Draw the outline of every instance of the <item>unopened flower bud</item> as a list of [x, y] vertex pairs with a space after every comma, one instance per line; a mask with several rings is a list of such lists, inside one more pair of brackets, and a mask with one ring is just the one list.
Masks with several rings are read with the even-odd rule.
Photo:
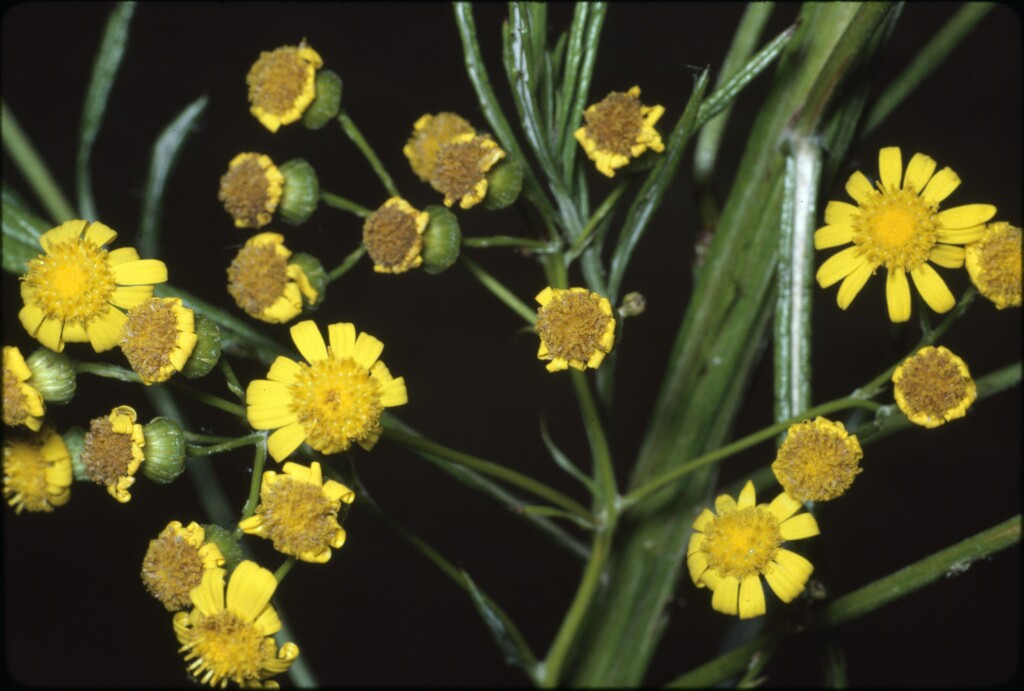
[[319, 199], [319, 188], [318, 179], [315, 171], [311, 165], [303, 159], [296, 158], [286, 162], [279, 168], [285, 179], [283, 187], [281, 200], [278, 210], [281, 219], [287, 223], [294, 226], [300, 225], [310, 217], [316, 209]]
[[461, 242], [461, 233], [459, 223], [455, 214], [446, 207], [437, 205], [432, 205], [425, 208], [429, 215], [430, 219], [423, 235], [423, 247], [422, 251], [423, 265], [426, 272], [432, 274], [438, 274], [452, 265], [458, 259]]
[[40, 393], [45, 401], [49, 403], [64, 404], [71, 400], [76, 390], [76, 375], [74, 366], [67, 355], [45, 348], [39, 348], [26, 359], [26, 364], [32, 375], [28, 383]]
[[624, 296], [621, 304], [618, 309], [618, 312], [621, 317], [631, 317], [640, 315], [645, 311], [646, 305], [646, 300], [642, 294], [634, 291], [629, 293]]
[[234, 537], [234, 533], [216, 524], [202, 524], [205, 534], [205, 542], [215, 544], [219, 549], [225, 560], [224, 567], [229, 574], [240, 563], [243, 557], [242, 550], [239, 540]]
[[180, 427], [174, 420], [164, 417], [156, 417], [148, 424], [143, 426], [143, 434], [145, 438], [145, 453], [146, 461], [142, 465], [142, 472], [149, 479], [159, 484], [168, 484], [175, 480], [183, 472], [185, 464], [185, 442], [184, 435]]
[[73, 475], [75, 480], [85, 482], [91, 480], [87, 473], [85, 466], [82, 460], [82, 456], [85, 444], [85, 432], [81, 427], [75, 426], [67, 430], [61, 435], [67, 448], [71, 458]]
[[518, 198], [522, 188], [524, 174], [522, 166], [517, 162], [507, 157], [497, 163], [487, 174], [488, 187], [484, 203], [485, 209], [496, 210], [506, 208], [515, 202]]
[[342, 80], [336, 73], [330, 70], [321, 70], [316, 74], [315, 85], [315, 96], [312, 102], [303, 115], [303, 123], [308, 129], [315, 130], [320, 129], [337, 116], [340, 109], [342, 90]]
[[311, 299], [309, 291], [302, 291], [304, 312], [312, 311], [318, 308], [325, 298], [325, 293], [329, 278], [320, 260], [314, 256], [307, 253], [294, 253], [289, 261], [289, 265], [298, 265], [315, 294]]
[[219, 360], [221, 352], [221, 340], [219, 328], [215, 321], [207, 315], [196, 312], [195, 317], [195, 330], [197, 338], [197, 343], [181, 372], [185, 376], [192, 379], [203, 377], [210, 372]]

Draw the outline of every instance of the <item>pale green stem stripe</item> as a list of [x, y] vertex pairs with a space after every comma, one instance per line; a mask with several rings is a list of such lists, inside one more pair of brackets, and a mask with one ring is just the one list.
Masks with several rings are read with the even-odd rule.
[[385, 188], [391, 196], [401, 196], [391, 177], [386, 170], [378, 157], [349, 115], [343, 109], [337, 118], [344, 132], [357, 146]]
[[333, 282], [349, 271], [362, 257], [365, 253], [366, 249], [364, 245], [360, 244], [357, 248], [348, 255], [339, 266], [332, 270], [328, 274], [328, 281]]
[[330, 207], [349, 212], [361, 218], [365, 218], [371, 215], [373, 211], [359, 204], [341, 196], [321, 189], [319, 195], [320, 201]]
[[550, 253], [558, 250], [560, 245], [559, 241], [554, 242], [510, 236], [492, 236], [488, 237], [463, 237], [461, 246], [476, 248], [509, 247], [518, 247], [532, 250], [539, 253]]
[[0, 130], [4, 147], [24, 176], [53, 222], [58, 223], [74, 219], [77, 215], [51, 174], [48, 167], [37, 152], [6, 103], [2, 100], [2, 115], [0, 115]]
[[499, 281], [466, 256], [462, 255], [460, 260], [480, 283], [489, 290], [512, 310], [521, 316], [532, 326], [536, 321], [536, 311], [532, 310]]

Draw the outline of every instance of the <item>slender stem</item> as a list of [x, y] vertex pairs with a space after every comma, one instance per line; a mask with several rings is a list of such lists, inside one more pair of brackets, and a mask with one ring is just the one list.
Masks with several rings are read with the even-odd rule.
[[228, 441], [208, 446], [201, 446], [193, 444], [187, 444], [186, 449], [187, 456], [193, 458], [209, 456], [245, 446], [257, 444], [265, 438], [265, 434], [258, 432]]
[[614, 210], [619, 200], [631, 183], [632, 178], [623, 178], [594, 212], [574, 242], [569, 252], [570, 257], [578, 256], [585, 246], [594, 230], [598, 225], [610, 212]]
[[290, 571], [297, 561], [294, 557], [288, 557], [274, 573], [275, 579], [279, 585]]
[[[242, 510], [241, 521], [253, 515], [256, 509], [262, 483], [263, 470], [265, 465], [267, 454], [266, 433], [261, 433], [264, 438], [264, 443], [256, 444], [249, 496]], [[239, 527], [235, 532], [236, 537], [240, 537], [242, 532]]]
[[598, 409], [585, 374], [581, 371], [573, 369], [571, 373], [572, 382], [577, 396], [581, 413], [593, 456], [594, 465], [593, 470], [594, 480], [601, 494], [595, 498], [606, 515], [606, 520], [612, 520], [615, 510], [615, 504], [618, 498], [618, 493], [613, 464], [608, 443]]
[[232, 441], [236, 437], [198, 433], [184, 430], [183, 433], [186, 442], [197, 444], [207, 443], [216, 444]]
[[463, 237], [462, 246], [477, 248], [506, 247], [518, 247], [533, 250], [539, 253], [550, 253], [558, 250], [560, 245], [557, 240], [553, 242], [510, 236], [492, 236], [488, 237]]
[[218, 362], [218, 365], [225, 377], [228, 389], [239, 398], [239, 400], [244, 406], [246, 399], [245, 392], [238, 378], [226, 357], [222, 354]]
[[1, 101], [2, 111], [0, 115], [0, 131], [4, 148], [14, 161], [39, 199], [52, 221], [57, 222], [73, 219], [77, 215], [51, 174], [47, 165], [40, 156], [8, 107], [5, 101]]
[[527, 321], [532, 326], [536, 321], [536, 312], [528, 307], [506, 287], [467, 256], [462, 255], [459, 260], [467, 267], [474, 277], [504, 303]]
[[320, 191], [320, 201], [331, 207], [349, 212], [364, 219], [371, 215], [373, 211], [348, 199], [322, 189]]
[[357, 146], [385, 188], [391, 196], [401, 196], [391, 177], [386, 171], [377, 155], [344, 109], [339, 114], [337, 119], [345, 133]]
[[[243, 416], [245, 412], [244, 407], [209, 393], [197, 390], [171, 380], [163, 384], [166, 388], [177, 391], [209, 406], [237, 415]], [[105, 378], [134, 383], [141, 383], [139, 376], [134, 372], [128, 369], [103, 363], [76, 362], [75, 367], [76, 373], [86, 373]]]
[[367, 248], [361, 244], [347, 256], [340, 265], [336, 267], [328, 273], [328, 281], [333, 282], [349, 271], [362, 257], [365, 253]]

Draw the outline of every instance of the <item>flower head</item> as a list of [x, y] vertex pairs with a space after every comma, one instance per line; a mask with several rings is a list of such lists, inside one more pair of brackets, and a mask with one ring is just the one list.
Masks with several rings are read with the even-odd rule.
[[142, 260], [132, 247], [109, 251], [103, 248], [117, 237], [117, 233], [102, 223], [74, 219], [48, 231], [39, 238], [44, 253], [29, 262], [27, 274], [21, 278], [21, 293], [24, 305], [19, 314], [19, 319], [30, 335], [52, 350], [61, 352], [66, 342], [90, 342], [97, 353], [115, 347], [127, 317], [120, 309], [128, 309], [152, 296], [153, 284], [167, 281], [167, 268], [160, 260]]
[[456, 114], [448, 112], [442, 112], [435, 115], [425, 114], [414, 123], [413, 133], [402, 150], [407, 158], [414, 173], [424, 182], [430, 181], [437, 166], [437, 157], [441, 147], [459, 135], [468, 133], [472, 135], [477, 133], [468, 121]]
[[366, 332], [357, 335], [354, 325], [346, 322], [328, 325], [329, 347], [325, 342], [316, 324], [311, 319], [292, 326], [290, 332], [296, 347], [307, 363], [299, 363], [281, 355], [273, 363], [265, 380], [254, 380], [247, 388], [247, 414], [250, 424], [257, 430], [276, 430], [268, 439], [268, 451], [275, 460], [282, 461], [304, 442], [325, 455], [347, 450], [354, 441], [368, 451], [374, 446], [382, 431], [379, 420], [384, 408], [402, 405], [408, 401], [403, 377], [394, 378], [379, 357], [384, 345]]
[[135, 475], [145, 458], [143, 451], [145, 440], [142, 425], [136, 423], [137, 413], [129, 406], [118, 406], [106, 417], [98, 417], [91, 421], [81, 456], [81, 461], [90, 480], [106, 486], [109, 494], [123, 504], [131, 499], [128, 489], [135, 483]]
[[309, 468], [293, 463], [285, 463], [281, 474], [271, 471], [263, 472], [259, 503], [254, 514], [238, 523], [243, 532], [271, 540], [276, 550], [306, 562], [325, 563], [331, 558], [331, 548], [338, 549], [345, 543], [346, 533], [336, 520], [342, 503], [351, 504], [356, 496], [348, 487], [332, 480], [324, 482], [320, 464], [314, 461]]
[[287, 643], [278, 649], [272, 636], [281, 629], [281, 622], [270, 601], [277, 586], [274, 574], [251, 561], [243, 561], [236, 567], [225, 589], [225, 570], [218, 568], [205, 571], [200, 584], [189, 594], [194, 607], [190, 612], [178, 612], [173, 618], [173, 626], [190, 671], [203, 684], [226, 686], [229, 680], [241, 685], [250, 685], [287, 671], [300, 652], [294, 643]]
[[401, 197], [392, 197], [366, 219], [363, 228], [363, 242], [371, 259], [374, 263], [374, 271], [381, 273], [401, 273], [421, 265], [423, 261], [421, 254], [423, 243], [423, 234], [430, 219], [429, 213], [415, 209]]
[[985, 223], [996, 213], [995, 207], [987, 204], [972, 204], [939, 211], [940, 205], [960, 184], [960, 178], [948, 167], [935, 173], [936, 162], [925, 154], [915, 153], [904, 172], [900, 148], [896, 147], [882, 148], [879, 155], [880, 180], [873, 186], [865, 175], [856, 171], [846, 183], [846, 192], [857, 202], [857, 206], [837, 201], [828, 202], [825, 213], [826, 225], [814, 232], [815, 249], [825, 249], [852, 243], [849, 247], [830, 257], [817, 269], [816, 280], [824, 289], [842, 280], [836, 299], [840, 308], [845, 310], [877, 269], [884, 266], [887, 272], [886, 291], [889, 316], [892, 322], [908, 321], [911, 313], [910, 291], [906, 275], [910, 274], [918, 291], [932, 310], [943, 314], [955, 305], [954, 297], [931, 263], [947, 268], [960, 268], [964, 262], [964, 245], [979, 240]]
[[316, 300], [317, 292], [299, 264], [287, 261], [293, 254], [283, 243], [284, 237], [279, 233], [265, 232], [251, 237], [235, 257], [228, 269], [228, 291], [241, 309], [254, 318], [270, 323], [286, 323], [301, 313], [303, 295], [311, 303]]
[[712, 607], [717, 611], [744, 619], [763, 615], [766, 610], [761, 575], [782, 602], [790, 602], [802, 592], [813, 570], [811, 563], [803, 557], [780, 546], [784, 541], [802, 539], [819, 534], [817, 523], [810, 513], [796, 514], [803, 505], [784, 491], [769, 504], [756, 505], [754, 484], [748, 480], [737, 500], [727, 495], [720, 495], [715, 502], [716, 514], [705, 508], [693, 524], [694, 532], [687, 548], [687, 563], [690, 575], [695, 585], [713, 590]]
[[450, 208], [457, 200], [461, 209], [467, 209], [481, 202], [487, 194], [488, 183], [487, 174], [490, 169], [507, 154], [487, 135], [476, 135], [470, 131], [456, 136], [440, 147], [436, 159], [436, 165], [430, 180], [431, 187], [445, 195], [444, 204]]
[[976, 386], [964, 361], [944, 347], [926, 346], [907, 359], [895, 369], [892, 378], [896, 403], [910, 421], [927, 428], [938, 427], [946, 422], [965, 416], [967, 408], [978, 398]]
[[584, 113], [585, 125], [576, 130], [575, 137], [591, 160], [595, 163], [597, 170], [608, 177], [613, 177], [616, 169], [627, 165], [631, 158], [637, 158], [648, 149], [658, 152], [664, 151], [664, 145], [659, 134], [653, 127], [663, 114], [665, 109], [662, 105], [646, 106], [639, 101], [640, 91], [639, 86], [634, 86], [626, 92], [611, 92], [601, 101], [588, 107]]
[[988, 224], [980, 240], [967, 245], [965, 264], [971, 279], [981, 294], [993, 302], [999, 310], [1008, 307], [1020, 307], [1022, 302], [1022, 229], [1005, 222], [996, 222]]
[[70, 486], [72, 482], [72, 468], [70, 454], [61, 436], [57, 434], [52, 423], [46, 423], [37, 431], [32, 432], [21, 430], [11, 431], [4, 435], [3, 450], [3, 496], [18, 514], [24, 509], [33, 512], [51, 512], [53, 508], [67, 503], [70, 497]]
[[847, 433], [842, 423], [818, 417], [813, 421], [805, 421], [791, 425], [772, 465], [773, 472], [786, 492], [799, 501], [827, 501], [843, 495], [860, 472], [859, 462], [863, 455], [857, 436]]
[[323, 64], [321, 56], [303, 41], [299, 46], [283, 46], [269, 52], [261, 52], [259, 59], [252, 66], [246, 78], [251, 113], [271, 132], [276, 132], [280, 126], [297, 121], [316, 96], [315, 73]]
[[576, 369], [597, 368], [613, 347], [615, 328], [615, 321], [609, 300], [584, 288], [558, 289], [547, 287], [534, 298], [540, 305], [535, 328], [541, 339], [538, 355], [539, 359], [551, 361], [545, 366], [547, 370], [553, 372], [566, 369], [570, 366]]
[[179, 521], [171, 521], [155, 539], [151, 540], [144, 558], [141, 573], [142, 581], [148, 592], [163, 604], [169, 612], [179, 611], [191, 605], [190, 592], [201, 584], [203, 575], [207, 571], [224, 565], [225, 560], [217, 545], [205, 542], [205, 529], [194, 521], [185, 528]]
[[273, 214], [281, 200], [285, 181], [284, 175], [268, 156], [256, 153], [240, 153], [230, 161], [228, 171], [221, 177], [218, 198], [224, 205], [226, 211], [233, 217], [235, 226], [239, 228], [259, 228], [270, 223]]
[[176, 372], [181, 371], [197, 344], [194, 313], [191, 309], [185, 308], [179, 298], [151, 298], [128, 310], [128, 320], [123, 327], [119, 344], [125, 356], [132, 368], [146, 385], [167, 380]]
[[3, 346], [3, 421], [6, 426], [23, 426], [33, 431], [38, 431], [42, 426], [45, 407], [43, 395], [29, 383], [32, 377], [32, 373], [17, 347]]

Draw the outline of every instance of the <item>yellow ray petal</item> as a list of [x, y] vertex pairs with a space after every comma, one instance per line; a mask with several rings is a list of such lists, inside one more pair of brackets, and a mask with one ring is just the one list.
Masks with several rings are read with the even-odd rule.
[[938, 204], [949, 196], [960, 184], [960, 179], [958, 175], [947, 166], [936, 173], [931, 179], [921, 193], [922, 198], [931, 203]]
[[837, 294], [837, 304], [842, 309], [847, 309], [853, 300], [873, 274], [874, 270], [872, 266], [865, 261], [852, 273], [845, 278]]
[[269, 454], [277, 461], [281, 461], [286, 458], [300, 446], [306, 440], [306, 432], [304, 427], [300, 423], [296, 422], [287, 425], [279, 429], [270, 436], [267, 441]]
[[751, 618], [765, 614], [766, 609], [764, 592], [759, 575], [755, 573], [744, 578], [740, 584], [738, 596], [739, 615], [741, 619]]
[[166, 265], [162, 261], [150, 259], [123, 263], [112, 267], [116, 283], [123, 285], [152, 284], [166, 282], [168, 277]]
[[924, 154], [916, 153], [910, 161], [907, 167], [903, 184], [903, 189], [913, 190], [920, 193], [924, 189], [931, 177], [936, 167], [936, 161], [930, 157]]
[[85, 240], [93, 242], [97, 247], [101, 247], [112, 241], [117, 237], [117, 233], [109, 227], [100, 222], [91, 222], [86, 228], [83, 236]]
[[820, 529], [813, 515], [809, 513], [802, 513], [791, 518], [782, 523], [780, 527], [780, 533], [784, 540], [796, 540], [803, 539], [820, 534]]
[[879, 155], [879, 167], [880, 181], [883, 187], [886, 191], [900, 188], [902, 175], [902, 161], [901, 152], [899, 147], [885, 147], [880, 150]]
[[736, 615], [738, 612], [738, 599], [739, 581], [734, 577], [726, 577], [721, 580], [715, 589], [712, 599], [712, 609], [728, 615]]
[[911, 296], [905, 271], [898, 269], [887, 271], [886, 291], [887, 303], [890, 320], [895, 323], [908, 321], [911, 313]]
[[827, 225], [815, 231], [813, 238], [815, 249], [821, 250], [844, 245], [852, 242], [855, 232], [852, 226], [844, 224], [838, 224], [836, 225]]
[[246, 560], [241, 562], [232, 574], [227, 587], [227, 598], [226, 603], [227, 609], [237, 613], [245, 622], [254, 622], [268, 604], [276, 588], [277, 583], [272, 573], [268, 570], [260, 567], [254, 562]]
[[929, 261], [945, 268], [956, 269], [963, 266], [965, 259], [965, 248], [941, 244], [936, 244], [932, 249], [929, 255]]
[[927, 304], [937, 313], [944, 313], [950, 310], [956, 303], [955, 299], [945, 282], [929, 264], [923, 263], [911, 272], [911, 276], [917, 289]]
[[356, 333], [355, 326], [350, 323], [336, 323], [328, 326], [329, 340], [333, 357], [337, 359], [352, 357], [355, 348], [356, 338]]
[[858, 246], [851, 246], [831, 256], [821, 265], [816, 273], [816, 279], [821, 288], [827, 288], [855, 271], [862, 266], [867, 264], [867, 260]]
[[858, 207], [848, 203], [840, 201], [831, 201], [826, 205], [825, 216], [825, 223], [828, 225], [850, 225], [861, 216], [861, 211]]
[[988, 204], [969, 204], [948, 209], [940, 212], [933, 217], [939, 228], [950, 230], [964, 229], [982, 224], [990, 220], [996, 213], [996, 207]]
[[87, 221], [81, 220], [67, 221], [56, 227], [44, 233], [40, 237], [40, 244], [48, 253], [56, 245], [72, 240], [76, 240], [80, 238], [87, 224]]
[[365, 368], [370, 369], [380, 356], [384, 347], [382, 342], [376, 338], [366, 333], [360, 333], [356, 341], [352, 357], [354, 361]]
[[107, 261], [110, 266], [115, 266], [127, 262], [141, 260], [136, 250], [131, 247], [124, 247], [108, 251]]
[[858, 170], [851, 175], [846, 184], [845, 188], [850, 197], [856, 201], [862, 206], [866, 205], [878, 193], [865, 175]]
[[292, 326], [290, 330], [293, 341], [303, 358], [311, 364], [324, 360], [328, 357], [327, 350], [323, 337], [313, 320], [305, 320]]
[[128, 319], [124, 313], [115, 308], [110, 308], [102, 315], [95, 318], [86, 324], [85, 328], [92, 346], [97, 353], [109, 350], [117, 345], [123, 326], [127, 323]]
[[293, 360], [284, 356], [278, 356], [272, 364], [266, 378], [277, 383], [290, 384], [294, 382], [302, 367]]

